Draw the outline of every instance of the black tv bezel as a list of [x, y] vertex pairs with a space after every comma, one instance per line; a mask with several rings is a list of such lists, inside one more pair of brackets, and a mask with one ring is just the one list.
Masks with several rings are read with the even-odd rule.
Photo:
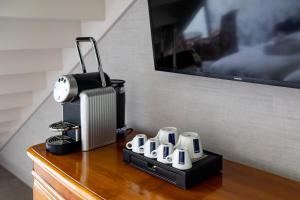
[[156, 59], [154, 51], [155, 51], [153, 43], [153, 37], [154, 33], [153, 28], [153, 24], [151, 8], [151, 0], [148, 0], [148, 6], [150, 25], [151, 34], [152, 52], [154, 60], [154, 65], [155, 71], [159, 71], [173, 73], [189, 75], [204, 77], [211, 78], [221, 79], [225, 80], [229, 80], [238, 82], [242, 82], [259, 84], [266, 85], [283, 87], [290, 88], [300, 89], [300, 81], [299, 83], [287, 81], [280, 81], [272, 80], [260, 79], [245, 77], [230, 76], [211, 73], [204, 73], [196, 74], [184, 72], [177, 72], [173, 70], [161, 69], [158, 68], [157, 63], [157, 59]]

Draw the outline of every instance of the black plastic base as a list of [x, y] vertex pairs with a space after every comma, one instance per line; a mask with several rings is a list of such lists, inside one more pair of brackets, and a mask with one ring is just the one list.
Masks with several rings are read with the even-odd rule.
[[204, 151], [205, 156], [201, 159], [193, 163], [193, 168], [186, 170], [180, 170], [175, 168], [170, 165], [161, 163], [154, 159], [151, 159], [144, 156], [136, 153], [124, 148], [123, 151], [123, 160], [130, 165], [157, 177], [175, 185], [180, 188], [187, 189], [215, 174], [222, 170], [223, 164], [223, 160], [222, 156], [208, 151]]
[[63, 155], [72, 153], [77, 151], [81, 149], [81, 141], [76, 141], [70, 137], [66, 136], [58, 135], [59, 136], [54, 136], [47, 139], [46, 142], [46, 150], [54, 154], [59, 155]]

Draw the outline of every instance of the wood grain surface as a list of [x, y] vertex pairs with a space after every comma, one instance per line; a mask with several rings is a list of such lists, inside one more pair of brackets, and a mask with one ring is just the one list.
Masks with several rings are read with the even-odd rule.
[[79, 152], [62, 156], [58, 156], [47, 152], [44, 144], [36, 145], [28, 149], [27, 153], [34, 163], [34, 171], [41, 177], [55, 190], [59, 192], [63, 197], [70, 196], [71, 193], [82, 199], [181, 199], [192, 199], [222, 200], [226, 199], [230, 200], [239, 199], [245, 200], [250, 199], [268, 199], [277, 200], [279, 199], [300, 200], [300, 183], [290, 180], [259, 170], [226, 160], [224, 162], [224, 168], [222, 172], [193, 187], [187, 191], [179, 188], [130, 166], [123, 162], [122, 154], [122, 150], [125, 144], [135, 134], [131, 134], [127, 139], [122, 140], [117, 143], [100, 148], [89, 152]]

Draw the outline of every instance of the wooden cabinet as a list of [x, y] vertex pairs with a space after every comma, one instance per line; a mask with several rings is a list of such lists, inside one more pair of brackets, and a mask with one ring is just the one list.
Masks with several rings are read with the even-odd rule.
[[42, 186], [41, 185], [38, 181], [34, 180], [33, 187], [33, 199], [36, 200], [45, 200], [52, 199], [52, 198], [46, 189]]
[[300, 183], [230, 161], [224, 161], [223, 171], [215, 176], [210, 178], [196, 186], [188, 190], [184, 190], [176, 187], [166, 182], [134, 168], [124, 163], [122, 157], [122, 149], [127, 141], [135, 135], [133, 134], [126, 139], [114, 144], [110, 145], [88, 152], [77, 152], [72, 154], [61, 156], [57, 156], [47, 152], [44, 144], [36, 145], [28, 149], [27, 153], [34, 163], [33, 172], [34, 181], [33, 188], [33, 195], [35, 200], [54, 199], [68, 199], [72, 200], [83, 199], [111, 199], [116, 200], [151, 199], [177, 199], [181, 200], [186, 199], [197, 200], [201, 199], [212, 200], [225, 200], [240, 199], [244, 200], [263, 199], [280, 200], [278, 199], [300, 200]]
[[33, 190], [33, 199], [36, 200], [62, 200], [66, 198], [64, 198], [44, 180], [34, 171], [32, 173], [34, 177]]

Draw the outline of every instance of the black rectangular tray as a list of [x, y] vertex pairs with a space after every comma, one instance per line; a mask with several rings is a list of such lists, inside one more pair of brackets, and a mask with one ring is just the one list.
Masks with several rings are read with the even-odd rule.
[[193, 163], [192, 168], [187, 170], [180, 170], [175, 168], [168, 164], [161, 163], [154, 159], [149, 158], [134, 152], [125, 148], [123, 150], [123, 160], [130, 165], [157, 177], [177, 186], [184, 189], [187, 189], [202, 181], [215, 174], [222, 170], [223, 166], [223, 156], [208, 151], [204, 151], [204, 157], [197, 161]]

